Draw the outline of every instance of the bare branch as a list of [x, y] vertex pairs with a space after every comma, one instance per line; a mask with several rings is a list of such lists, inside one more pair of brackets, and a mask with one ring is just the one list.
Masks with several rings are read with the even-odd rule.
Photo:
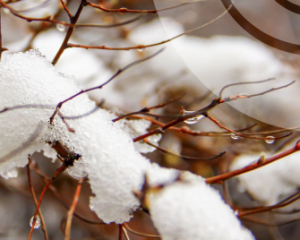
[[219, 98], [222, 99], [222, 94], [224, 91], [226, 89], [233, 86], [243, 85], [254, 84], [264, 83], [270, 81], [277, 79], [275, 78], [271, 78], [264, 80], [254, 81], [240, 82], [226, 85], [221, 89], [219, 94]]
[[213, 183], [219, 183], [223, 181], [242, 174], [248, 172], [249, 172], [267, 165], [273, 162], [283, 158], [296, 152], [300, 150], [300, 142], [298, 141], [296, 145], [294, 147], [280, 153], [272, 157], [266, 159], [262, 162], [259, 158], [258, 161], [245, 167], [241, 169], [236, 170], [206, 179], [206, 183], [212, 184]]
[[74, 196], [73, 202], [67, 214], [67, 219], [65, 231], [65, 240], [70, 240], [71, 232], [71, 225], [72, 219], [77, 203], [78, 202], [81, 189], [84, 178], [80, 178], [78, 184], [77, 189], [76, 187], [76, 192]]
[[54, 119], [56, 115], [59, 111], [63, 104], [84, 93], [95, 90], [96, 89], [100, 89], [104, 86], [110, 82], [123, 72], [132, 67], [150, 59], [154, 57], [163, 51], [165, 49], [161, 49], [155, 53], [146, 57], [133, 62], [129, 64], [123, 68], [119, 69], [114, 75], [105, 82], [102, 84], [98, 86], [84, 90], [82, 90], [76, 94], [66, 99], [58, 104], [55, 111], [50, 118], [50, 124], [52, 124]]
[[193, 32], [209, 25], [216, 21], [222, 17], [229, 11], [232, 6], [231, 4], [230, 7], [223, 12], [223, 13], [212, 20], [202, 25], [192, 29], [186, 31], [169, 39], [156, 43], [145, 45], [140, 44], [136, 46], [124, 47], [108, 47], [104, 45], [100, 46], [93, 46], [77, 44], [69, 43], [67, 45], [68, 47], [72, 47], [88, 49], [93, 49], [112, 50], [124, 50], [126, 51], [134, 49], [143, 49], [161, 45], [172, 41], [176, 39], [189, 33]]
[[151, 10], [131, 10], [126, 8], [114, 9], [108, 9], [103, 7], [99, 5], [97, 5], [87, 1], [86, 4], [94, 8], [99, 9], [105, 12], [110, 12], [127, 13], [146, 13], [155, 14], [155, 13], [168, 10], [181, 7], [183, 6], [192, 4], [205, 1], [206, 0], [194, 0], [196, 1], [183, 2], [177, 5], [161, 9]]
[[[38, 202], [36, 196], [31, 180], [30, 166], [32, 161], [31, 158], [30, 154], [28, 157], [29, 164], [28, 162], [27, 166], [27, 170], [28, 182], [30, 190], [36, 206], [37, 208]], [[41, 209], [39, 209], [39, 215], [41, 222], [42, 230], [44, 234], [45, 238], [45, 240], [49, 240], [49, 239], [45, 223], [43, 215]]]

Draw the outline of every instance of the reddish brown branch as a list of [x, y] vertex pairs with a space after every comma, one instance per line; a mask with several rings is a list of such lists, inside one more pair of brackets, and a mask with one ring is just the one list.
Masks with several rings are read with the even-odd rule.
[[204, 115], [210, 110], [221, 103], [219, 98], [215, 99], [207, 106], [199, 110], [189, 114], [187, 114], [176, 119], [166, 124], [165, 124], [159, 128], [153, 130], [136, 138], [133, 139], [135, 143], [136, 142], [142, 140], [154, 134], [158, 133], [162, 133], [164, 130], [169, 128], [176, 124], [184, 121], [188, 119], [202, 114], [203, 115]]
[[[56, 188], [51, 184], [50, 183], [49, 188], [53, 194], [61, 203], [66, 209], [68, 209], [70, 208], [68, 204], [67, 204], [63, 198], [58, 192]], [[31, 166], [34, 170], [43, 180], [46, 184], [48, 181], [46, 175], [42, 172], [41, 172], [36, 163], [32, 162], [31, 161]], [[105, 222], [101, 221], [96, 221], [88, 219], [84, 217], [75, 211], [74, 214], [74, 216], [85, 222], [92, 224], [102, 224]]]
[[185, 94], [181, 95], [181, 96], [171, 100], [164, 103], [149, 107], [145, 107], [138, 111], [129, 113], [116, 118], [111, 121], [116, 122], [122, 119], [133, 115], [140, 114], [146, 114], [146, 115], [151, 116], [158, 117], [156, 116], [165, 117], [170, 117], [168, 116], [163, 116], [151, 114], [149, 114], [149, 115], [145, 113], [147, 113], [154, 109], [157, 109], [162, 108], [168, 105], [177, 101], [185, 96]]
[[[22, 19], [27, 21], [28, 22], [40, 22], [56, 24], [62, 25], [68, 27], [74, 28], [85, 27], [109, 28], [111, 28], [128, 24], [136, 21], [142, 17], [143, 16], [139, 16], [129, 20], [122, 22], [114, 24], [100, 25], [102, 24], [76, 24], [76, 23], [78, 19], [75, 21], [76, 14], [74, 18], [70, 12], [68, 14], [69, 18], [73, 20], [68, 23], [61, 21], [54, 20], [56, 17], [55, 15], [52, 20], [52, 16], [48, 16], [41, 18], [34, 18], [26, 16], [25, 16], [21, 14], [9, 5], [0, 0], [0, 5], [7, 9], [15, 16]], [[8, 50], [5, 48], [3, 48], [3, 50]]]
[[110, 12], [127, 13], [147, 13], [154, 14], [161, 11], [164, 11], [180, 7], [187, 5], [204, 1], [205, 0], [196, 0], [198, 1], [183, 2], [177, 5], [160, 9], [150, 10], [131, 10], [126, 8], [112, 9], [108, 9], [99, 5], [97, 5], [93, 3], [87, 1], [87, 5], [88, 5], [94, 8], [99, 9], [105, 12]]
[[35, 214], [34, 213], [31, 229], [28, 238], [28, 240], [30, 240], [31, 239], [35, 224], [36, 224], [36, 218], [38, 214], [40, 207], [41, 203], [45, 193], [49, 186], [55, 178], [59, 175], [67, 168], [65, 164], [64, 164], [59, 168], [57, 170], [51, 178], [47, 183], [44, 188], [40, 196], [36, 209]]
[[161, 45], [172, 41], [178, 38], [187, 34], [195, 31], [207, 26], [216, 21], [225, 15], [229, 10], [232, 6], [231, 4], [230, 7], [223, 12], [223, 13], [212, 20], [202, 25], [192, 29], [186, 31], [180, 34], [166, 40], [159, 42], [151, 44], [145, 45], [140, 44], [135, 46], [123, 47], [108, 47], [104, 45], [100, 46], [94, 46], [78, 44], [69, 43], [68, 42], [67, 47], [72, 47], [88, 49], [93, 49], [112, 50], [117, 50], [126, 51], [134, 49], [143, 49]]
[[273, 162], [283, 158], [300, 150], [300, 142], [298, 141], [294, 147], [280, 153], [272, 157], [265, 159], [264, 161], [260, 161], [260, 159], [256, 162], [245, 167], [241, 169], [236, 170], [226, 173], [217, 176], [211, 177], [206, 179], [206, 183], [210, 184], [215, 183], [219, 183], [225, 180], [227, 180], [233, 177], [249, 172], [267, 165]]
[[9, 10], [11, 14], [12, 14], [17, 17], [25, 20], [29, 22], [34, 21], [49, 21], [51, 18], [51, 16], [47, 16], [42, 18], [35, 18], [27, 17], [18, 13], [17, 11], [7, 4], [1, 0], [0, 1], [0, 5], [5, 8]]
[[69, 10], [65, 2], [63, 1], [65, 0], [60, 0], [60, 4], [61, 3], [63, 8], [67, 14], [71, 23], [73, 16]]
[[222, 95], [224, 91], [225, 90], [230, 87], [235, 86], [243, 85], [256, 84], [264, 83], [270, 81], [275, 80], [275, 78], [271, 78], [267, 79], [258, 81], [253, 81], [241, 82], [230, 84], [229, 84], [225, 86], [221, 89], [219, 94], [219, 98], [222, 99]]
[[133, 62], [129, 64], [123, 68], [119, 69], [114, 75], [105, 82], [102, 84], [98, 86], [84, 90], [82, 90], [79, 92], [59, 103], [58, 104], [55, 111], [54, 112], [50, 118], [50, 124], [52, 124], [56, 115], [57, 115], [61, 108], [63, 104], [84, 93], [85, 93], [98, 89], [100, 89], [110, 82], [123, 72], [132, 67], [139, 64], [140, 63], [148, 60], [154, 57], [163, 51], [165, 49], [161, 49], [155, 53], [146, 57]]
[[[239, 137], [254, 139], [267, 140], [268, 140], [269, 136], [265, 137], [261, 137], [255, 136], [247, 135], [240, 133], [239, 133], [228, 128], [223, 125], [218, 121], [212, 117], [208, 114], [205, 116], [222, 129], [224, 129], [233, 134]], [[282, 136], [276, 136], [278, 137], [272, 136], [272, 140], [285, 138], [291, 135], [292, 133], [293, 132], [286, 134]]]
[[[31, 193], [35, 203], [36, 207], [38, 206], [38, 202], [36, 196], [31, 180], [30, 166], [32, 162], [31, 158], [29, 155], [28, 158], [29, 161], [27, 165], [27, 170], [28, 182]], [[49, 239], [45, 223], [43, 215], [41, 209], [39, 209], [38, 213], [41, 221], [41, 225], [43, 233], [44, 233], [45, 239], [45, 240], [49, 240]]]
[[84, 178], [80, 178], [78, 184], [77, 189], [76, 187], [76, 192], [74, 196], [73, 202], [67, 214], [67, 218], [65, 232], [65, 240], [70, 240], [71, 230], [71, 225], [73, 214], [74, 214], [77, 203], [78, 202], [81, 189]]
[[292, 203], [300, 199], [300, 191], [297, 191], [297, 192], [293, 194], [289, 197], [281, 201], [277, 204], [270, 206], [263, 207], [259, 207], [252, 209], [240, 212], [238, 215], [238, 217], [242, 217], [248, 215], [264, 212], [269, 211], [280, 208], [284, 207], [291, 204]]
[[[74, 27], [69, 27], [67, 31], [66, 35], [62, 44], [59, 50], [54, 58], [52, 62], [53, 65], [55, 65], [66, 48], [68, 47], [67, 44], [74, 30]], [[86, 4], [86, 0], [81, 0], [80, 4], [75, 15], [76, 16], [69, 15], [70, 19], [70, 23], [72, 24], [76, 24], [77, 20], [78, 20], [81, 13], [83, 9]]]

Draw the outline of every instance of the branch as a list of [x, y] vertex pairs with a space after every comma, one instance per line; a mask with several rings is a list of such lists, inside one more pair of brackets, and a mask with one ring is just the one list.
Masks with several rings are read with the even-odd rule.
[[300, 141], [298, 141], [294, 147], [280, 153], [272, 157], [268, 158], [263, 161], [260, 159], [256, 162], [245, 167], [241, 169], [235, 170], [227, 173], [212, 177], [206, 179], [206, 183], [210, 184], [215, 183], [219, 183], [225, 180], [227, 180], [236, 176], [249, 172], [267, 165], [271, 163], [287, 156], [296, 152], [300, 150]]
[[[53, 194], [60, 202], [66, 209], [67, 209], [71, 208], [69, 206], [65, 201], [59, 194], [55, 187], [51, 184], [50, 183], [49, 188]], [[74, 211], [74, 216], [87, 223], [92, 224], [104, 224], [104, 222], [102, 221], [97, 221], [88, 219], [80, 215], [79, 213], [75, 212]], [[46, 184], [48, 181], [46, 175], [42, 172], [41, 172], [36, 163], [32, 162], [31, 161], [31, 166], [34, 170], [43, 180]]]
[[[38, 206], [38, 203], [35, 192], [32, 185], [31, 179], [30, 166], [32, 162], [31, 157], [29, 154], [28, 159], [27, 170], [28, 182], [31, 193], [35, 203], [36, 207]], [[49, 240], [49, 239], [45, 223], [43, 215], [41, 209], [39, 209], [39, 216], [41, 220], [42, 231], [43, 231], [45, 238], [45, 240]]]
[[165, 49], [161, 49], [155, 53], [146, 57], [133, 62], [129, 64], [123, 68], [119, 69], [114, 75], [105, 82], [102, 84], [98, 86], [84, 90], [82, 90], [76, 94], [70, 97], [59, 103], [58, 104], [55, 111], [54, 112], [50, 118], [50, 124], [53, 124], [54, 119], [56, 115], [59, 111], [63, 104], [84, 93], [86, 93], [97, 89], [101, 89], [104, 86], [110, 82], [123, 72], [136, 65], [137, 65], [154, 57], [163, 51]]
[[[291, 135], [293, 133], [291, 132], [282, 136], [274, 137], [276, 136], [269, 137], [271, 136], [263, 137], [259, 137], [255, 136], [247, 135], [240, 133], [239, 133], [228, 128], [223, 125], [218, 121], [212, 117], [207, 113], [206, 116], [209, 119], [218, 126], [222, 129], [224, 129], [226, 130], [235, 136], [240, 137], [254, 139], [259, 139], [267, 141], [270, 139], [272, 140], [285, 138]], [[255, 135], [257, 134], [256, 132]]]
[[77, 44], [69, 43], [68, 42], [67, 47], [72, 47], [88, 49], [93, 49], [112, 50], [124, 50], [126, 51], [134, 49], [143, 49], [161, 45], [172, 41], [176, 39], [189, 33], [193, 32], [209, 25], [216, 21], [222, 17], [229, 11], [232, 6], [231, 4], [230, 7], [223, 12], [223, 13], [212, 20], [202, 25], [192, 29], [186, 31], [169, 39], [156, 43], [151, 44], [147, 45], [141, 45], [126, 47], [108, 47], [104, 45], [100, 46], [93, 46]]
[[36, 207], [36, 210], [33, 216], [33, 220], [30, 232], [28, 238], [28, 240], [32, 240], [31, 239], [35, 224], [36, 224], [36, 220], [40, 207], [43, 197], [50, 184], [51, 184], [53, 180], [67, 168], [67, 166], [63, 163], [60, 168], [57, 169], [57, 170], [45, 186], [40, 196], [38, 203]]
[[195, 3], [202, 2], [206, 0], [195, 0], [197, 1], [183, 2], [177, 5], [160, 9], [152, 10], [131, 10], [126, 8], [112, 9], [108, 9], [101, 6], [87, 1], [86, 4], [94, 8], [99, 9], [105, 12], [110, 12], [127, 13], [146, 13], [155, 14], [158, 12], [172, 9]]
[[77, 189], [76, 187], [76, 192], [74, 196], [73, 202], [67, 214], [67, 219], [65, 231], [65, 240], [70, 240], [71, 230], [71, 225], [72, 219], [77, 203], [78, 202], [81, 189], [84, 178], [80, 178], [78, 184]]
[[[69, 27], [63, 42], [59, 50], [54, 58], [52, 62], [53, 65], [55, 65], [62, 54], [67, 47], [67, 44], [74, 30], [74, 27]], [[77, 20], [78, 20], [81, 13], [86, 3], [86, 0], [81, 0], [80, 4], [74, 17], [71, 14], [70, 19], [70, 23], [72, 24], [76, 24]]]

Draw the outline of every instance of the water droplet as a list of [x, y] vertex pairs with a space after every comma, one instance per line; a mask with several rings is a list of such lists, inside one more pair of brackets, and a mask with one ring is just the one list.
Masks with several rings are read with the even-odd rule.
[[10, 10], [7, 8], [3, 8], [3, 12], [6, 14], [10, 14]]
[[273, 136], [267, 136], [265, 140], [266, 143], [269, 144], [273, 144], [275, 141], [275, 137]]
[[239, 212], [238, 210], [235, 210], [234, 213], [236, 216], [240, 213]]
[[233, 133], [230, 134], [230, 135], [232, 139], [237, 140], [239, 139], [239, 136]]
[[248, 97], [250, 95], [246, 93], [240, 93], [239, 96], [242, 97]]
[[66, 30], [66, 26], [62, 24], [57, 24], [56, 27], [58, 31], [63, 32]]
[[143, 45], [138, 45], [137, 47], [137, 51], [141, 52], [145, 50], [145, 46]]
[[[38, 229], [39, 228], [41, 224], [41, 220], [39, 215], [37, 215], [36, 217], [35, 226], [34, 224], [34, 229]], [[32, 227], [34, 218], [34, 216], [32, 216], [30, 220], [30, 224], [29, 222], [30, 227]]]
[[[185, 123], [190, 124], [195, 124], [199, 122], [199, 121], [205, 117], [205, 116], [201, 114], [196, 116], [195, 116], [188, 119], [184, 121]], [[182, 115], [186, 115], [192, 113], [196, 112], [194, 111], [189, 111], [183, 110], [182, 113]]]
[[121, 12], [126, 12], [128, 9], [124, 7], [123, 7], [118, 10]]

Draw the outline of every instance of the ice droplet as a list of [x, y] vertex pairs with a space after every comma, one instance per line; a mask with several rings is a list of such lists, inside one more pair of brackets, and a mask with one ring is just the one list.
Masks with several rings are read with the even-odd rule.
[[[38, 229], [39, 228], [41, 224], [41, 220], [39, 215], [37, 215], [36, 217], [35, 226], [34, 224], [34, 229]], [[30, 224], [29, 222], [30, 227], [32, 227], [34, 218], [34, 216], [32, 216], [30, 220]]]
[[230, 135], [232, 139], [237, 140], [239, 139], [239, 136], [233, 133], [230, 134]]
[[273, 144], [275, 141], [275, 137], [273, 136], [267, 136], [265, 140], [266, 143], [269, 144]]
[[[201, 114], [196, 116], [195, 116], [188, 119], [184, 121], [185, 123], [190, 124], [194, 124], [198, 123], [201, 119], [205, 117], [205, 116]], [[186, 115], [192, 113], [196, 112], [194, 111], [189, 111], [183, 110], [182, 113], [182, 115]]]
[[236, 216], [240, 213], [239, 212], [238, 210], [235, 210], [234, 213]]
[[66, 26], [62, 24], [57, 24], [56, 27], [58, 31], [63, 32], [66, 30]]

